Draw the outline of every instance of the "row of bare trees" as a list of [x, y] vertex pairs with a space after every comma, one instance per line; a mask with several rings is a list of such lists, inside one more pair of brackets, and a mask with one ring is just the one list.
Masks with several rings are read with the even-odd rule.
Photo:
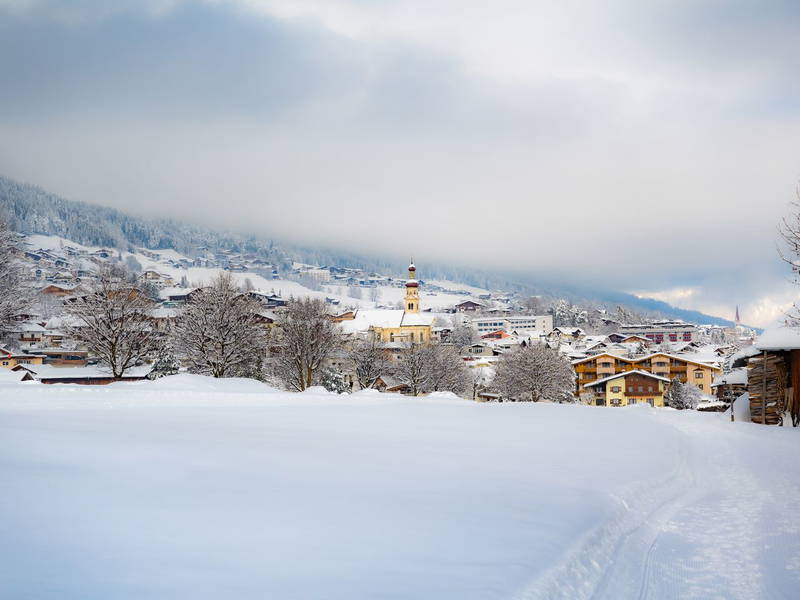
[[[208, 286], [196, 291], [168, 332], [155, 326], [153, 301], [133, 281], [121, 265], [108, 264], [99, 271], [93, 287], [65, 305], [69, 334], [110, 370], [115, 378], [137, 365], [153, 361], [175, 366], [178, 360], [192, 372], [218, 377], [242, 376], [279, 381], [289, 390], [300, 391], [319, 383], [323, 367], [330, 358], [339, 353], [346, 358], [358, 388], [373, 388], [381, 377], [390, 376], [407, 387], [412, 395], [443, 390], [463, 394], [476, 384], [459, 353], [458, 344], [446, 345], [430, 343], [408, 346], [394, 362], [377, 340], [370, 338], [346, 343], [338, 327], [329, 317], [325, 303], [317, 299], [294, 299], [270, 335], [262, 323], [261, 305], [239, 289], [229, 274], [221, 274]], [[570, 396], [575, 377], [568, 363], [554, 351], [541, 345], [505, 354], [499, 361], [494, 385], [506, 398], [518, 400], [562, 400]], [[0, 222], [0, 331], [24, 308], [27, 300], [13, 232]]]

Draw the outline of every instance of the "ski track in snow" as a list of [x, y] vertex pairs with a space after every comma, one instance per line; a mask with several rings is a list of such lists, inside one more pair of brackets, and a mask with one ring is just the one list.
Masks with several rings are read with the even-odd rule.
[[[563, 558], [560, 563], [531, 583], [518, 599], [577, 598], [605, 599], [634, 598], [641, 600], [694, 599], [744, 600], [766, 598], [784, 599], [796, 598], [796, 587], [786, 588], [787, 575], [800, 585], [800, 523], [793, 517], [800, 489], [786, 479], [775, 483], [775, 474], [797, 472], [791, 458], [797, 447], [787, 442], [785, 453], [774, 456], [775, 448], [767, 443], [772, 432], [752, 429], [758, 425], [746, 424], [755, 447], [740, 444], [742, 438], [730, 435], [734, 426], [718, 420], [714, 431], [673, 414], [675, 426], [685, 434], [686, 446], [677, 458], [675, 470], [666, 478], [622, 494], [620, 511]], [[759, 476], [758, 470], [767, 467], [770, 477]]]

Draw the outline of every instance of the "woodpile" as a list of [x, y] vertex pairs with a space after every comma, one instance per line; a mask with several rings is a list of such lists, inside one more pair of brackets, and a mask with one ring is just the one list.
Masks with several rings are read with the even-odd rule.
[[761, 423], [773, 425], [783, 424], [783, 415], [786, 409], [787, 391], [789, 390], [787, 381], [788, 371], [783, 355], [775, 353], [768, 353], [749, 358], [748, 364], [748, 386], [750, 405], [751, 421], [755, 423]]

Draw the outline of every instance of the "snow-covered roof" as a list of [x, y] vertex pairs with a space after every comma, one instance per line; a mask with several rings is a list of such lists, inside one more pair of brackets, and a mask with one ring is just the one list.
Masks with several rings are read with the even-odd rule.
[[747, 367], [735, 368], [729, 372], [715, 378], [712, 387], [718, 386], [720, 385], [747, 384], [748, 380], [747, 371]]
[[26, 374], [26, 371], [14, 371], [10, 369], [4, 368], [0, 368], [0, 383], [11, 383], [18, 382], [22, 381]]
[[658, 376], [648, 372], [640, 370], [632, 370], [619, 373], [594, 381], [594, 382], [585, 384], [584, 387], [590, 387], [616, 379], [626, 377], [630, 375], [640, 375], [655, 379], [660, 381], [670, 383], [669, 379], [664, 377]]
[[192, 292], [198, 288], [169, 287], [166, 287], [159, 290], [159, 299], [166, 300], [170, 298], [170, 296], [179, 296], [186, 295]]
[[779, 327], [777, 328], [769, 329], [759, 336], [754, 344], [757, 349], [763, 351], [772, 351], [800, 349], [800, 327]]
[[[107, 367], [101, 366], [67, 367], [59, 367], [52, 365], [22, 365], [23, 369], [33, 372], [38, 379], [63, 378], [77, 379], [90, 378], [100, 378], [111, 377], [112, 373]], [[148, 365], [143, 366], [130, 368], [124, 374], [123, 378], [132, 377], [144, 377], [153, 369]]]
[[32, 332], [41, 333], [45, 333], [47, 330], [43, 327], [35, 323], [27, 322], [20, 322], [8, 328], [8, 331], [13, 332], [28, 333]]
[[404, 311], [399, 309], [383, 309], [363, 310], [359, 309], [356, 313], [354, 319], [350, 320], [341, 321], [340, 325], [345, 333], [353, 333], [367, 330], [371, 327], [390, 328], [399, 328], [403, 319]]
[[77, 317], [66, 313], [52, 318], [45, 323], [45, 328], [48, 330], [62, 330], [71, 326], [75, 327], [79, 327], [85, 324]]
[[599, 354], [592, 355], [575, 361], [571, 364], [579, 364], [591, 360], [599, 359], [604, 356], [625, 361], [629, 363], [636, 363], [651, 359], [658, 356], [682, 361], [719, 370], [717, 365], [684, 356], [662, 352], [657, 352], [642, 356], [632, 358], [627, 356], [616, 354], [607, 351]]
[[412, 313], [406, 312], [403, 316], [401, 324], [403, 326], [431, 326], [435, 317], [429, 313]]
[[366, 331], [371, 327], [380, 328], [398, 328], [402, 326], [431, 326], [436, 316], [430, 313], [412, 313], [399, 309], [359, 309], [355, 314], [355, 318], [351, 320], [344, 320], [339, 323], [345, 333], [352, 333]]

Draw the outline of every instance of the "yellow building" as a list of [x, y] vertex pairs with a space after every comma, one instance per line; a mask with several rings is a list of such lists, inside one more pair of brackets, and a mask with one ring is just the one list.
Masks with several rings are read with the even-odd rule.
[[419, 281], [416, 276], [416, 266], [412, 263], [408, 268], [408, 278], [405, 284], [404, 308], [395, 310], [358, 310], [351, 318], [340, 321], [344, 331], [348, 333], [356, 333], [366, 331], [371, 332], [379, 341], [387, 343], [423, 343], [431, 340], [431, 329], [434, 317], [429, 313], [420, 313]]
[[10, 369], [18, 365], [43, 365], [45, 356], [41, 355], [37, 355], [11, 352], [11, 351], [4, 348], [0, 348], [0, 367]]
[[714, 365], [679, 356], [659, 352], [640, 357], [628, 358], [608, 353], [602, 353], [572, 362], [577, 376], [577, 390], [579, 394], [585, 390], [587, 385], [616, 374], [637, 370], [644, 371], [671, 380], [677, 377], [681, 382], [694, 384], [705, 393], [710, 393], [714, 375], [722, 373], [722, 369]]
[[590, 402], [598, 406], [621, 406], [637, 404], [647, 404], [658, 407], [664, 407], [664, 395], [669, 387], [670, 379], [641, 370], [633, 370], [609, 376], [584, 385], [585, 393], [591, 393]]

